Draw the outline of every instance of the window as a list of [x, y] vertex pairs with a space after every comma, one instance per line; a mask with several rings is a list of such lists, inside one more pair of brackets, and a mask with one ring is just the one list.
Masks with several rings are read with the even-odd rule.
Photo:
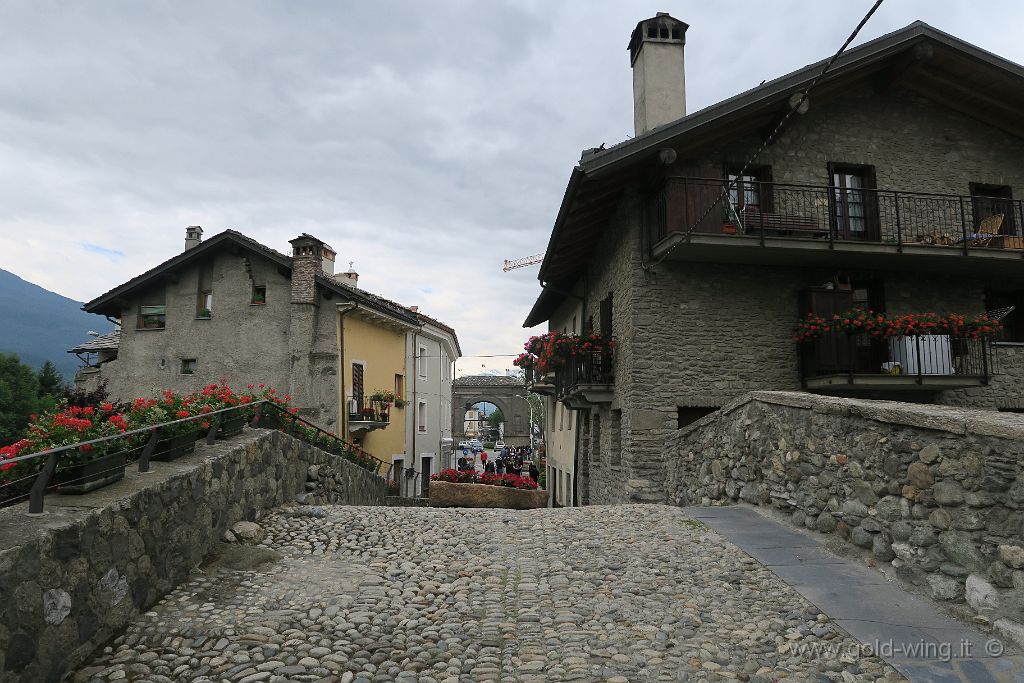
[[255, 286], [254, 284], [252, 291], [251, 304], [256, 305], [262, 305], [266, 303], [266, 286]]
[[140, 307], [138, 323], [138, 329], [165, 329], [165, 305], [144, 305]]
[[601, 420], [600, 415], [596, 414], [592, 418], [592, 433], [591, 437], [592, 459], [594, 461], [600, 461], [601, 443]]
[[877, 214], [875, 192], [876, 187], [874, 167], [863, 165], [829, 164], [829, 174], [833, 189], [833, 219], [837, 237], [846, 239], [877, 240]]
[[982, 232], [993, 234], [1016, 235], [1015, 216], [1015, 207], [1012, 201], [1012, 188], [1008, 186], [970, 183], [969, 187], [972, 198], [973, 224], [977, 232]]
[[610, 465], [621, 465], [622, 461], [621, 442], [621, 417], [622, 413], [621, 409], [611, 410], [609, 436], [610, 440], [609, 449]]
[[361, 412], [364, 407], [363, 403], [364, 393], [364, 368], [362, 364], [353, 362], [351, 367], [352, 371], [352, 398], [355, 402], [356, 412]]
[[180, 374], [187, 375], [191, 375], [195, 373], [197, 363], [197, 359], [182, 359], [180, 367]]
[[613, 311], [612, 307], [613, 299], [613, 293], [609, 292], [606, 298], [600, 302], [600, 335], [607, 337], [611, 337], [613, 333]]
[[426, 347], [420, 346], [418, 350], [417, 364], [418, 370], [418, 374], [420, 378], [427, 378], [427, 351]]
[[1002, 341], [1011, 342], [1024, 342], [1024, 291], [989, 290], [985, 291], [985, 310], [992, 312], [1012, 306], [1014, 310], [1000, 320], [1003, 325]]
[[726, 168], [726, 175], [729, 191], [729, 200], [727, 222], [742, 222], [741, 212], [770, 211], [771, 190], [768, 184], [772, 181], [771, 166], [750, 166]]
[[200, 292], [197, 301], [197, 318], [204, 319], [212, 317], [212, 291], [205, 290]]
[[404, 375], [400, 374], [395, 374], [394, 394], [396, 398], [404, 398]]
[[418, 432], [427, 432], [427, 406], [426, 402], [420, 401], [418, 404], [417, 414], [418, 426]]
[[718, 407], [689, 407], [679, 406], [677, 409], [677, 429], [681, 429], [695, 422], [701, 418], [718, 410]]

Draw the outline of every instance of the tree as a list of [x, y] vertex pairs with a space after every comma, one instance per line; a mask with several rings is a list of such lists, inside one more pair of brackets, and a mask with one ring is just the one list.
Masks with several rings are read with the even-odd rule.
[[57, 397], [62, 395], [67, 387], [63, 377], [52, 362], [48, 360], [46, 360], [38, 373], [37, 378], [39, 385], [39, 395]]
[[17, 354], [0, 353], [0, 444], [10, 444], [22, 437], [31, 415], [39, 410], [40, 403], [39, 392], [39, 383], [36, 375], [29, 366], [21, 363]]
[[498, 435], [500, 424], [506, 421], [500, 408], [496, 408], [491, 414], [487, 416], [487, 422], [490, 427], [495, 430], [494, 433]]

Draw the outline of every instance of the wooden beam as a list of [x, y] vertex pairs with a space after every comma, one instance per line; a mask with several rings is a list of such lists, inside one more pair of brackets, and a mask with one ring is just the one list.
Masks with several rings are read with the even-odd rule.
[[924, 79], [920, 76], [907, 82], [908, 87], [927, 98], [970, 117], [1024, 139], [1024, 126], [1020, 122], [1020, 113], [1007, 108], [1006, 104], [993, 97], [977, 91], [961, 84], [930, 76]]
[[934, 55], [934, 47], [929, 43], [919, 43], [900, 54], [891, 65], [883, 69], [874, 77], [873, 84], [875, 92], [882, 94], [889, 92], [895, 85], [903, 81], [920, 67], [931, 59]]

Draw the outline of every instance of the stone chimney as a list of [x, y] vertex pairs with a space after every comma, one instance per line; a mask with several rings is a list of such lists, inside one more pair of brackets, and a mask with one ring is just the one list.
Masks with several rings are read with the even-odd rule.
[[203, 230], [200, 226], [188, 226], [186, 229], [186, 234], [184, 247], [185, 251], [197, 246], [201, 243]]
[[628, 47], [633, 73], [634, 112], [635, 134], [640, 135], [654, 128], [682, 118], [686, 115], [685, 98], [684, 52], [687, 24], [672, 17], [667, 13], [659, 12], [655, 17], [639, 22], [632, 33]]
[[335, 280], [340, 283], [353, 288], [357, 288], [359, 275], [353, 268], [353, 262], [350, 260], [348, 271], [335, 275]]
[[316, 304], [316, 290], [315, 281], [316, 275], [321, 274], [325, 248], [324, 243], [315, 237], [305, 233], [289, 241], [292, 246], [291, 303]]

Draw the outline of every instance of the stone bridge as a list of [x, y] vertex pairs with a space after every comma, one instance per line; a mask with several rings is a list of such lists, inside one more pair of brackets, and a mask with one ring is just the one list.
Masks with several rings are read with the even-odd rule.
[[[747, 680], [886, 681], [1024, 681], [1024, 664], [1005, 619], [964, 625], [864, 557], [747, 506], [686, 508], [664, 505], [631, 505], [523, 511], [386, 507], [383, 479], [279, 432], [248, 429], [232, 440], [198, 447], [196, 452], [81, 497], [47, 496], [47, 515], [28, 517], [23, 506], [0, 509], [0, 679], [7, 681], [125, 681], [342, 682], [609, 681]], [[1009, 432], [974, 422], [985, 438], [1005, 438]], [[1024, 558], [998, 548], [1010, 567], [1024, 566]], [[928, 429], [950, 424], [936, 414]]]

